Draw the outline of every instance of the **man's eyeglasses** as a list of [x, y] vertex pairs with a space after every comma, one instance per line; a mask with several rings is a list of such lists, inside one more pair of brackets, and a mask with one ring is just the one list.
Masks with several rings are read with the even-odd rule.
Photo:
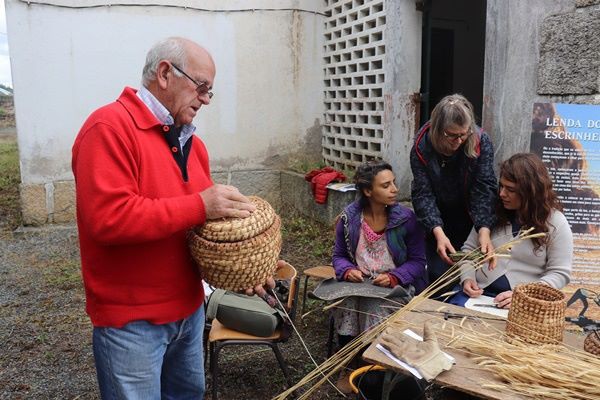
[[464, 141], [465, 140], [472, 134], [472, 130], [470, 128], [467, 132], [463, 133], [453, 134], [455, 133], [448, 133], [445, 131], [443, 131], [443, 135], [450, 140], [455, 141], [459, 140], [459, 139]]
[[178, 71], [191, 81], [196, 85], [196, 91], [200, 97], [201, 96], [208, 95], [209, 99], [213, 97], [214, 93], [210, 91], [205, 82], [198, 82], [190, 76], [175, 64], [171, 62], [171, 65]]

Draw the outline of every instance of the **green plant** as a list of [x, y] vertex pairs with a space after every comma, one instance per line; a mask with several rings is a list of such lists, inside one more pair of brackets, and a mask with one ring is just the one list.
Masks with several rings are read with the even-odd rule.
[[10, 87], [3, 84], [0, 84], [0, 88], [1, 88], [11, 93], [13, 93], [13, 89]]
[[288, 213], [283, 224], [282, 232], [284, 241], [293, 242], [295, 246], [308, 254], [318, 258], [330, 258], [333, 246], [333, 233], [332, 228], [327, 227], [320, 223], [310, 219], [296, 212]]
[[42, 332], [38, 334], [36, 338], [38, 342], [39, 342], [42, 344], [46, 344], [48, 341], [48, 335], [46, 332]]
[[310, 160], [306, 158], [294, 158], [289, 161], [288, 168], [293, 171], [298, 173], [305, 174], [310, 171], [316, 169], [320, 169], [326, 166], [323, 160], [316, 161], [314, 160]]
[[82, 286], [82, 280], [80, 270], [80, 265], [78, 261], [70, 260], [63, 260], [54, 267], [51, 267], [47, 269], [46, 279], [49, 285], [50, 285], [63, 290], [68, 290]]
[[[44, 356], [47, 361], [52, 362], [56, 361], [57, 359], [57, 354], [54, 352], [49, 350], [44, 352]], [[44, 342], [44, 344], [48, 344], [46, 343]]]
[[0, 220], [4, 221], [0, 225], [0, 229], [5, 228], [13, 229], [20, 225], [21, 221], [19, 194], [20, 173], [17, 144], [15, 140], [0, 140]]

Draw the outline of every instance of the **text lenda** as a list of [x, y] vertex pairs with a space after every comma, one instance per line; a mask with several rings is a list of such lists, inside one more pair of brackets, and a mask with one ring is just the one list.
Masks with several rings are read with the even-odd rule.
[[595, 129], [600, 129], [600, 119], [596, 120], [589, 119], [582, 124], [579, 119], [563, 118], [546, 118], [546, 125], [549, 127], [555, 127], [580, 128], [584, 126], [588, 128]]

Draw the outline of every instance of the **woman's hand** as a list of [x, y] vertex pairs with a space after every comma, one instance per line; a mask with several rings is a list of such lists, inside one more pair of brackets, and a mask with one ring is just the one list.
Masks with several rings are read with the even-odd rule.
[[381, 273], [373, 280], [373, 284], [378, 286], [385, 287], [389, 287], [391, 284], [391, 280], [389, 274], [385, 273]]
[[[481, 251], [489, 257], [494, 251], [494, 247], [491, 240], [491, 233], [489, 228], [485, 227], [481, 227], [478, 232], [478, 240], [481, 247]], [[493, 257], [488, 260], [488, 269], [491, 271], [496, 268], [497, 258]]]
[[447, 253], [455, 253], [456, 251], [440, 226], [433, 228], [433, 234], [436, 239], [437, 243], [437, 252], [441, 259], [448, 264], [453, 264], [452, 260], [448, 257]]
[[355, 268], [349, 269], [345, 276], [345, 280], [351, 282], [359, 283], [364, 281], [364, 279], [361, 271]]
[[477, 297], [483, 294], [483, 289], [480, 289], [475, 281], [471, 279], [466, 279], [463, 283], [463, 292], [469, 296], [470, 297]]
[[513, 292], [511, 291], [506, 291], [499, 294], [494, 298], [494, 302], [495, 302], [498, 308], [502, 308], [506, 309], [510, 308], [510, 305], [512, 300], [512, 296]]

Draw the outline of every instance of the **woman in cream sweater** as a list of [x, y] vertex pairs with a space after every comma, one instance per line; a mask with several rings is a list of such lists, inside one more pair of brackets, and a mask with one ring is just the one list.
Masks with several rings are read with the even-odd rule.
[[[460, 263], [462, 269], [461, 280], [462, 291], [453, 297], [450, 302], [456, 304], [463, 305], [469, 297], [477, 297], [483, 294], [494, 297], [494, 302], [501, 308], [509, 308], [512, 297], [512, 289], [519, 284], [533, 282], [543, 282], [559, 290], [569, 283], [573, 256], [573, 240], [570, 226], [562, 212], [562, 207], [553, 189], [551, 180], [546, 168], [537, 155], [530, 153], [519, 153], [500, 164], [499, 199], [496, 212], [497, 220], [491, 236], [495, 248], [513, 239], [521, 229], [535, 228], [532, 233], [545, 232], [545, 236], [521, 241], [512, 247], [509, 257], [499, 258], [494, 269], [484, 266], [474, 271], [470, 261], [464, 261]], [[470, 251], [479, 246], [477, 232], [472, 231], [461, 250]]]

